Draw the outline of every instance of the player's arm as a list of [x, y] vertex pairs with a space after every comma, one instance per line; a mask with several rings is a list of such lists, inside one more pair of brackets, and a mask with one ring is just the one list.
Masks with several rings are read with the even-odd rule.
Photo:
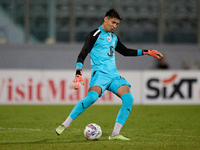
[[84, 82], [82, 78], [83, 71], [82, 70], [84, 61], [88, 54], [91, 50], [93, 46], [96, 41], [99, 34], [95, 34], [95, 37], [94, 34], [97, 30], [96, 30], [92, 32], [87, 36], [87, 37], [81, 51], [78, 56], [76, 66], [76, 72], [74, 80], [72, 82], [70, 87], [73, 89], [77, 90], [79, 87], [79, 82], [84, 85]]
[[158, 59], [162, 58], [163, 56], [161, 53], [156, 50], [144, 50], [140, 49], [136, 50], [137, 49], [131, 49], [127, 48], [124, 44], [123, 45], [119, 39], [118, 37], [118, 40], [117, 45], [115, 49], [115, 50], [124, 56], [135, 56], [148, 55], [152, 56]]

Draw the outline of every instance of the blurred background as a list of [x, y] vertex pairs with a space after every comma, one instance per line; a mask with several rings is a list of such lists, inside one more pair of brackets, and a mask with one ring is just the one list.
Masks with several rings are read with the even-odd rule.
[[[84, 41], [89, 32], [95, 29], [101, 25], [105, 14], [109, 9], [114, 8], [118, 10], [123, 19], [115, 32], [120, 38], [123, 43], [129, 47], [137, 49], [156, 49], [161, 52], [166, 56], [164, 60], [168, 65], [163, 68], [167, 69], [200, 69], [200, 51], [199, 47], [200, 41], [200, 0], [109, 0], [57, 0], [0, 0], [0, 68], [51, 69], [74, 69], [77, 56], [80, 51]], [[162, 68], [158, 67], [160, 62], [154, 59], [149, 58], [145, 59], [139, 58], [135, 59], [129, 58], [126, 60], [117, 54], [118, 69], [153, 69]], [[87, 59], [84, 67], [87, 69], [91, 68]]]

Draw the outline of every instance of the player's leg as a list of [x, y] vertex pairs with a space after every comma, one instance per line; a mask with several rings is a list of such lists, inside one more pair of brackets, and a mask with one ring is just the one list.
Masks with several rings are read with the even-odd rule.
[[130, 87], [131, 87], [129, 83], [123, 78], [119, 78], [115, 80], [114, 80], [112, 84], [110, 86], [108, 90], [112, 91], [114, 93], [122, 99], [122, 105], [116, 119], [116, 123], [115, 124], [112, 132], [110, 136], [109, 137], [110, 140], [130, 140], [119, 134], [121, 129], [125, 123], [130, 113], [133, 103], [134, 99], [131, 93], [130, 92]]
[[[72, 111], [69, 116], [74, 120], [78, 115], [79, 115], [86, 109], [95, 102], [98, 98], [102, 96], [108, 84], [112, 81], [109, 76], [107, 76], [102, 72], [96, 71], [93, 73], [92, 74], [90, 82], [90, 87], [87, 94], [86, 98], [78, 102]], [[65, 123], [64, 124], [65, 126]]]
[[75, 119], [84, 111], [95, 102], [96, 102], [96, 101], [101, 93], [101, 88], [99, 86], [95, 86], [90, 88], [86, 97], [77, 103], [71, 112], [69, 116], [74, 120]]
[[98, 99], [99, 95], [101, 95], [101, 88], [98, 86], [94, 86], [90, 88], [88, 92], [86, 97], [78, 102], [73, 109], [70, 114], [64, 122], [59, 126], [55, 129], [55, 132], [59, 135], [67, 128], [68, 128], [72, 121], [75, 119], [82, 113]]
[[117, 90], [117, 94], [122, 100], [122, 105], [116, 119], [116, 122], [113, 130], [111, 134], [111, 136], [115, 136], [115, 135], [119, 134], [121, 129], [125, 123], [130, 113], [133, 103], [134, 99], [131, 93], [130, 94], [130, 90], [128, 86], [129, 85], [124, 85], [118, 88], [120, 89]]

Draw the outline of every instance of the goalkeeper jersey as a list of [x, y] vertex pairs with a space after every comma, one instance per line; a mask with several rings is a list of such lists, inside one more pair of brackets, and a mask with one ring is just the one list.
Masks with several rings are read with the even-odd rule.
[[102, 72], [109, 74], [112, 74], [112, 76], [119, 76], [119, 74], [117, 70], [115, 59], [115, 51], [116, 51], [125, 56], [139, 56], [142, 50], [129, 49], [124, 46], [119, 39], [114, 33], [108, 32], [106, 32], [101, 26], [97, 29], [96, 29], [90, 33], [87, 37], [83, 47], [79, 55], [78, 56], [77, 63], [81, 63], [83, 64], [85, 59], [89, 52], [90, 56], [90, 57], [92, 73], [99, 70]]

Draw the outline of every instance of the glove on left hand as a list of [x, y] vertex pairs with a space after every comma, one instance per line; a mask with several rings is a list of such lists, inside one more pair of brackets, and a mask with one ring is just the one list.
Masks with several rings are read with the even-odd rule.
[[147, 55], [147, 54], [154, 57], [158, 59], [161, 59], [163, 56], [161, 53], [156, 50], [144, 50], [143, 53], [143, 55]]

